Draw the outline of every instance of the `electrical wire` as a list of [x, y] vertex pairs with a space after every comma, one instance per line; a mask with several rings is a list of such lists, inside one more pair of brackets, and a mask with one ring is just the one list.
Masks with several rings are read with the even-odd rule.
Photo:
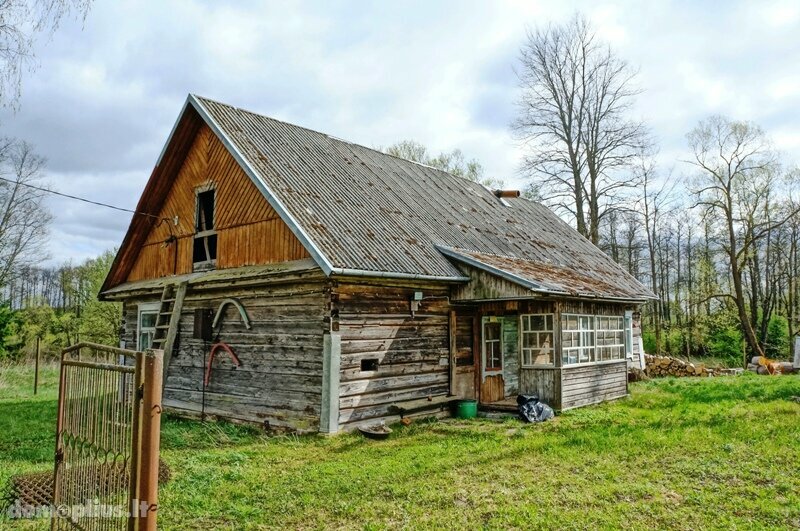
[[23, 186], [47, 193], [99, 206], [125, 212], [151, 217], [157, 219], [162, 219], [161, 217], [149, 213], [137, 211], [100, 202], [56, 191], [51, 189], [45, 188], [3, 177], [0, 177], [0, 180], [13, 184]]

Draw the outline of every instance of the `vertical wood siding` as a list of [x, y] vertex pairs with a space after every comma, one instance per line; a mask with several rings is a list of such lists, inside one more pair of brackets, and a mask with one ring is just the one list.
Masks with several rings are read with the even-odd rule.
[[561, 368], [533, 369], [523, 368], [520, 373], [520, 393], [528, 395], [537, 395], [541, 401], [549, 405], [556, 410], [561, 409]]
[[[192, 252], [196, 203], [195, 191], [198, 187], [208, 185], [215, 187], [215, 225], [218, 235], [217, 264], [218, 269], [280, 262], [308, 258], [309, 254], [277, 214], [224, 146], [207, 126], [203, 125], [197, 134], [166, 198], [159, 216], [168, 219], [151, 229], [135, 261], [127, 280], [132, 281], [192, 272]], [[163, 244], [171, 233], [177, 237], [177, 259], [174, 244]], [[176, 215], [180, 221], [177, 227], [171, 221]]]

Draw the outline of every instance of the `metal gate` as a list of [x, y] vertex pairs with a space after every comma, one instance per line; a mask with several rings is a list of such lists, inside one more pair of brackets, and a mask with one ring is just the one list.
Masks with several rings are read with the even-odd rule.
[[123, 530], [156, 529], [156, 521], [161, 403], [161, 383], [163, 351], [157, 350], [138, 352], [89, 343], [81, 343], [62, 351], [61, 362], [53, 499], [52, 529]]

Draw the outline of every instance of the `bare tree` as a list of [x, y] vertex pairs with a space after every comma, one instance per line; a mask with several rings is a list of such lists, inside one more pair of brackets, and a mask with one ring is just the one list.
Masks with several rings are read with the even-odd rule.
[[[662, 283], [658, 281], [664, 276], [659, 274], [659, 243], [662, 218], [668, 211], [670, 205], [674, 200], [674, 196], [676, 181], [669, 178], [658, 180], [655, 158], [653, 153], [641, 152], [634, 170], [637, 182], [641, 183], [642, 196], [637, 204], [644, 225], [648, 255], [651, 289], [654, 294], [669, 295], [664, 293]], [[663, 306], [664, 302], [661, 298], [652, 303], [653, 308], [652, 317], [655, 333], [656, 348], [659, 353], [662, 347], [662, 322], [664, 314]]]
[[38, 263], [43, 257], [41, 252], [46, 232], [51, 216], [43, 204], [43, 192], [29, 186], [40, 179], [45, 160], [34, 153], [30, 145], [18, 140], [4, 140], [0, 148], [0, 176], [8, 180], [0, 180], [0, 287], [8, 283], [16, 272], [26, 266]]
[[626, 62], [615, 56], [610, 47], [600, 43], [587, 20], [577, 15], [565, 25], [552, 25], [529, 33], [520, 55], [519, 81], [522, 93], [518, 103], [519, 115], [512, 125], [513, 130], [529, 151], [523, 162], [523, 169], [534, 181], [533, 195], [538, 194], [555, 207], [575, 217], [577, 231], [598, 245], [603, 218], [618, 208], [625, 191], [635, 188], [636, 183], [627, 172], [641, 148], [649, 141], [643, 124], [627, 117], [637, 92], [633, 86], [634, 73]]
[[0, 0], [0, 105], [14, 107], [18, 102], [21, 92], [21, 84], [24, 71], [35, 67], [34, 56], [34, 36], [44, 34], [49, 35], [56, 30], [65, 16], [75, 13], [82, 17], [87, 15], [93, 0]]
[[741, 328], [752, 355], [765, 355], [754, 325], [754, 314], [759, 308], [749, 306], [744, 277], [749, 262], [751, 270], [761, 267], [753, 260], [759, 244], [800, 212], [800, 208], [792, 208], [774, 215], [770, 203], [781, 187], [781, 193], [790, 196], [794, 179], [780, 182], [777, 158], [764, 133], [759, 127], [749, 122], [732, 121], [722, 116], [714, 116], [702, 122], [687, 136], [694, 158], [691, 162], [699, 171], [692, 191], [696, 199], [696, 205], [702, 209], [707, 219], [712, 220], [712, 228], [719, 234], [719, 244], [725, 255], [729, 269], [732, 291], [718, 296], [731, 298], [735, 304]]

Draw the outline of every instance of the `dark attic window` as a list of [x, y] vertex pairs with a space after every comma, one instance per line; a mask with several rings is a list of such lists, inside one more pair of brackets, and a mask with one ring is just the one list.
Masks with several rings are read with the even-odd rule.
[[217, 252], [217, 236], [214, 225], [215, 195], [215, 190], [211, 189], [197, 193], [196, 222], [193, 249], [193, 262], [195, 271], [209, 270], [215, 267]]

